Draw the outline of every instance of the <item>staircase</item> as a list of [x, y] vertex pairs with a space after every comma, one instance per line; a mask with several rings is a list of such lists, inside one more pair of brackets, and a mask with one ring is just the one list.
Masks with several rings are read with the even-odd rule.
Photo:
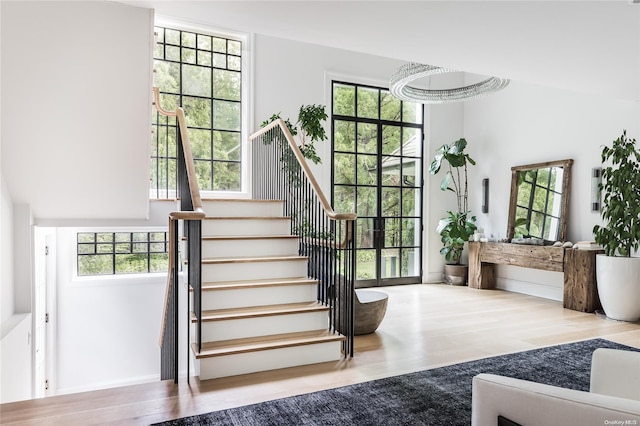
[[[191, 359], [195, 359], [196, 373], [202, 380], [323, 362], [354, 357], [355, 213], [335, 213], [314, 176], [285, 122], [280, 118], [250, 136], [252, 162], [251, 173], [252, 200], [202, 200], [183, 109], [179, 107], [173, 112], [161, 108], [159, 88], [153, 87], [154, 104], [159, 115], [175, 118], [176, 142], [176, 187], [180, 200], [179, 210], [169, 213], [169, 238], [167, 283], [159, 343], [161, 380], [173, 379], [178, 384], [180, 345], [188, 344], [187, 368], [189, 381]], [[185, 271], [188, 278], [190, 323], [187, 327], [188, 338], [181, 344], [179, 329], [180, 282], [179, 263], [179, 224], [187, 240], [182, 251], [187, 263]]]
[[201, 318], [200, 345], [198, 345], [197, 316], [192, 312], [192, 350], [196, 373], [201, 380], [338, 360], [342, 358], [342, 345], [345, 337], [331, 330], [329, 321], [330, 307], [318, 301], [318, 280], [308, 278], [308, 258], [300, 255], [300, 237], [291, 234], [291, 219], [281, 216], [285, 206], [282, 201], [217, 199], [202, 201], [206, 218], [202, 221]]

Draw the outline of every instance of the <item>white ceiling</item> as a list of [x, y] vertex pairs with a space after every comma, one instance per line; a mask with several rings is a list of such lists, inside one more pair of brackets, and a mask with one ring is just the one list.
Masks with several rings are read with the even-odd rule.
[[158, 14], [214, 27], [268, 35], [403, 60], [442, 66], [479, 74], [500, 76], [515, 80], [636, 101], [640, 101], [640, 6], [625, 0], [590, 1], [477, 1], [122, 1], [128, 4], [154, 8]]

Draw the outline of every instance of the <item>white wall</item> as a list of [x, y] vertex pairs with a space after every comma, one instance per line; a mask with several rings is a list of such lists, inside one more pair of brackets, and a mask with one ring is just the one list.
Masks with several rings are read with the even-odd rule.
[[[638, 103], [599, 96], [583, 94], [513, 81], [507, 88], [498, 93], [464, 104], [464, 132], [469, 143], [468, 152], [479, 162], [470, 175], [475, 188], [471, 191], [471, 210], [481, 212], [481, 182], [483, 178], [490, 178], [490, 209], [488, 214], [478, 214], [479, 225], [484, 227], [486, 233], [502, 238], [506, 236], [507, 218], [512, 166], [570, 158], [574, 160], [568, 222], [568, 240], [573, 241], [593, 239], [591, 231], [594, 225], [600, 222], [599, 214], [590, 211], [590, 172], [593, 167], [599, 167], [601, 146], [610, 143], [627, 128], [629, 137], [640, 138], [640, 117]], [[562, 300], [562, 274], [503, 266], [498, 268], [498, 287]]]
[[0, 298], [1, 318], [2, 324], [14, 314], [14, 288], [13, 265], [13, 204], [10, 195], [3, 179], [1, 183], [0, 202], [0, 218], [1, 222], [0, 235], [0, 253], [1, 275]]
[[36, 218], [146, 218], [148, 205], [151, 80], [151, 46], [153, 39], [151, 10], [109, 2], [2, 2], [2, 113], [2, 168], [4, 177], [16, 203], [30, 205]]
[[32, 352], [32, 327], [31, 314], [25, 313], [13, 316], [2, 323], [2, 330], [0, 344], [0, 403], [5, 403], [32, 398], [32, 370], [31, 366]]
[[56, 393], [68, 393], [160, 380], [160, 350], [158, 345], [166, 282], [166, 274], [76, 278], [73, 274], [75, 255], [76, 230], [72, 228], [60, 228], [56, 236], [56, 248], [58, 261], [55, 324], [57, 334], [56, 351], [57, 366], [56, 371], [57, 383], [54, 384]]

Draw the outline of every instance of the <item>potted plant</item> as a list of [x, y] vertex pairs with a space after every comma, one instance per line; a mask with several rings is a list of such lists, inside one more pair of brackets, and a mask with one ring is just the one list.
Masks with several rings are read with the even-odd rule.
[[467, 283], [468, 266], [460, 263], [464, 245], [469, 239], [477, 228], [475, 224], [476, 216], [471, 216], [468, 207], [468, 164], [475, 165], [475, 161], [464, 151], [468, 142], [462, 138], [450, 145], [444, 144], [438, 149], [429, 169], [430, 174], [438, 174], [444, 162], [448, 164], [448, 168], [439, 188], [444, 191], [452, 191], [456, 195], [457, 203], [457, 211], [448, 211], [448, 216], [440, 220], [436, 230], [440, 234], [443, 247], [439, 252], [445, 256], [446, 263], [443, 278], [446, 283], [458, 285], [463, 285]]
[[640, 257], [632, 257], [640, 245], [640, 152], [635, 139], [628, 139], [625, 130], [620, 137], [613, 141], [611, 147], [604, 146], [600, 155], [603, 165], [602, 176], [603, 182], [598, 186], [603, 194], [601, 216], [605, 223], [603, 226], [594, 225], [593, 232], [596, 243], [603, 247], [605, 253], [596, 256], [596, 275], [598, 292], [602, 306], [607, 316], [615, 320], [634, 321], [640, 319]]
[[[325, 105], [304, 105], [300, 107], [297, 121], [294, 126], [288, 118], [284, 120], [285, 124], [293, 136], [298, 135], [298, 129], [300, 132], [300, 140], [301, 144], [298, 146], [303, 156], [311, 161], [315, 164], [320, 164], [321, 160], [317, 153], [314, 144], [315, 141], [323, 141], [327, 139], [323, 124], [328, 117], [325, 111]], [[262, 123], [260, 127], [264, 127], [276, 120], [281, 118], [280, 113], [273, 115]]]

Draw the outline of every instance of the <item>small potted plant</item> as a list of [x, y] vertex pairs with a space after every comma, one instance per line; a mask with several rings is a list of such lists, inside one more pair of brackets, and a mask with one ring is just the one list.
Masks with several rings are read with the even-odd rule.
[[468, 164], [475, 165], [475, 161], [464, 151], [468, 142], [462, 138], [450, 145], [444, 144], [438, 149], [429, 169], [430, 174], [438, 174], [444, 162], [448, 164], [448, 168], [440, 186], [441, 190], [454, 192], [457, 200], [457, 211], [448, 211], [448, 216], [440, 220], [436, 230], [440, 234], [443, 247], [439, 252], [445, 256], [446, 263], [443, 277], [446, 283], [458, 285], [466, 285], [468, 273], [468, 265], [460, 265], [461, 258], [465, 242], [467, 242], [477, 228], [475, 223], [476, 217], [470, 215], [468, 208]]
[[640, 319], [640, 257], [631, 256], [640, 248], [640, 152], [635, 139], [628, 139], [625, 130], [620, 137], [613, 141], [611, 146], [604, 146], [600, 155], [603, 164], [602, 175], [603, 181], [599, 186], [603, 196], [601, 215], [605, 225], [594, 225], [593, 232], [596, 243], [603, 247], [605, 253], [596, 256], [596, 275], [599, 297], [606, 315], [612, 319], [628, 321], [636, 321]]

